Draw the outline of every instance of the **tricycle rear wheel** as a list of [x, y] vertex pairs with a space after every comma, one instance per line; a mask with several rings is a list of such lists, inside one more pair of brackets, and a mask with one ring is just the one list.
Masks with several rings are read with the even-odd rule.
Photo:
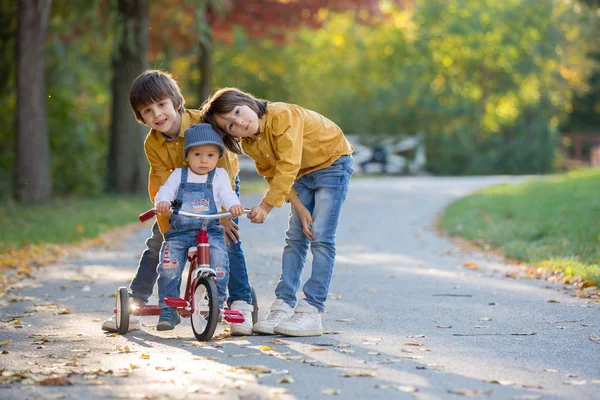
[[129, 324], [129, 294], [127, 288], [121, 286], [118, 290], [116, 300], [116, 307], [117, 311], [116, 316], [116, 325], [118, 333], [122, 335], [126, 334], [128, 332]]

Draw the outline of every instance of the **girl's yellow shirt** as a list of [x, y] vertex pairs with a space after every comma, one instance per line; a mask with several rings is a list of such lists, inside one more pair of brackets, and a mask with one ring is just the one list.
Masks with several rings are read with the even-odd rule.
[[[201, 123], [201, 112], [198, 110], [185, 110], [182, 115], [179, 136], [175, 139], [171, 140], [167, 140], [162, 133], [152, 129], [146, 137], [144, 144], [145, 153], [150, 165], [148, 184], [148, 191], [150, 199], [154, 205], [154, 199], [159, 189], [166, 181], [174, 169], [188, 165], [183, 153], [184, 143], [184, 133], [187, 128], [196, 123]], [[225, 150], [225, 155], [218, 161], [217, 166], [226, 170], [231, 181], [232, 187], [235, 191], [235, 178], [239, 172], [239, 167], [237, 155]], [[165, 232], [169, 230], [169, 215], [158, 215], [157, 219], [161, 232]]]
[[339, 127], [334, 122], [315, 112], [293, 104], [276, 102], [267, 104], [266, 113], [259, 119], [259, 133], [253, 137], [242, 138], [241, 142], [243, 151], [254, 160], [257, 172], [266, 179], [269, 185], [269, 189], [263, 198], [264, 202], [276, 207], [281, 207], [284, 202], [297, 193], [293, 187], [295, 180], [309, 173], [329, 167], [341, 156], [352, 154], [354, 150]]

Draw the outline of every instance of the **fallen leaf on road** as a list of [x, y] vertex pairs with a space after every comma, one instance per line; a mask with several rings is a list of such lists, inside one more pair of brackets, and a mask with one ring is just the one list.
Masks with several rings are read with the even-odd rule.
[[278, 383], [283, 384], [289, 384], [294, 383], [294, 379], [290, 376], [286, 376], [278, 380]]
[[265, 351], [269, 351], [274, 350], [268, 346], [264, 345], [263, 345], [259, 347], [260, 350]]
[[0, 347], [10, 344], [13, 341], [9, 339], [10, 340], [7, 340], [0, 342]]
[[150, 357], [150, 355], [143, 353], [142, 353], [140, 357], [140, 358], [145, 359], [149, 359]]
[[548, 300], [547, 303], [560, 303], [560, 301], [551, 299], [552, 300]]
[[286, 344], [286, 343], [278, 339], [276, 340], [268, 342], [275, 345], [282, 345]]
[[51, 377], [43, 379], [38, 382], [40, 385], [47, 386], [69, 386], [74, 385], [65, 377], [60, 376], [62, 377]]
[[486, 397], [491, 395], [492, 391], [481, 392], [477, 390], [461, 389], [456, 390], [450, 389], [446, 392], [453, 394], [470, 397], [480, 397], [484, 396]]
[[483, 317], [478, 319], [480, 320], [478, 321], [492, 321], [494, 320], [490, 317]]
[[340, 376], [345, 377], [373, 377], [377, 376], [377, 373], [375, 372], [346, 372], [348, 373], [344, 373]]
[[449, 329], [452, 328], [452, 325], [438, 325], [437, 328]]
[[600, 343], [600, 339], [595, 333], [591, 332], [589, 332], [588, 337], [590, 340], [595, 342]]
[[330, 396], [337, 395], [338, 395], [342, 392], [338, 389], [324, 389], [320, 392], [324, 395], [328, 395]]
[[413, 386], [398, 386], [398, 390], [403, 391], [401, 392], [411, 393], [418, 392], [419, 390], [419, 389]]
[[544, 368], [543, 371], [545, 372], [554, 373], [558, 371], [556, 369]]
[[355, 320], [355, 318], [347, 318], [343, 319], [336, 319], [337, 322], [351, 322]]
[[326, 351], [327, 349], [323, 347], [314, 347], [310, 349], [313, 351]]
[[463, 264], [464, 267], [473, 270], [479, 270], [481, 269], [477, 264], [475, 261], [468, 261]]
[[405, 342], [402, 344], [409, 346], [424, 346], [424, 344], [412, 342]]
[[493, 384], [499, 384], [505, 386], [510, 386], [515, 385], [515, 383], [511, 381], [503, 380], [489, 380], [491, 381], [486, 381]]
[[512, 397], [512, 400], [537, 400], [542, 399], [543, 396], [541, 395], [521, 395], [523, 396], [518, 396]]
[[161, 366], [157, 366], [154, 368], [158, 371], [172, 371], [176, 368], [173, 366], [167, 366], [165, 367]]
[[572, 380], [568, 381], [564, 381], [563, 384], [570, 385], [583, 385], [587, 384], [587, 381], [585, 380]]

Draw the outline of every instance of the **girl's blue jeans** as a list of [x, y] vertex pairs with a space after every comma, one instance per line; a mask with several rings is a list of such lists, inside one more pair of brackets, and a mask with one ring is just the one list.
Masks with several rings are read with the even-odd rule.
[[[159, 263], [160, 251], [163, 241], [163, 237], [156, 222], [155, 222], [152, 228], [151, 235], [146, 241], [146, 248], [143, 252], [140, 258], [136, 274], [129, 286], [130, 295], [135, 299], [144, 304], [146, 303], [152, 294], [154, 286], [157, 282], [158, 276], [157, 268]], [[230, 276], [228, 285], [229, 293], [228, 303], [238, 300], [246, 301], [248, 304], [252, 304], [251, 292], [245, 258], [242, 246], [242, 241], [238, 239], [238, 244], [231, 243], [227, 248], [229, 260], [229, 268]], [[239, 196], [239, 178], [236, 178], [236, 192]], [[237, 217], [233, 222], [238, 223]]]
[[347, 194], [352, 173], [353, 158], [350, 154], [341, 157], [330, 167], [310, 173], [296, 180], [294, 186], [302, 202], [311, 214], [313, 221], [312, 230], [313, 240], [311, 241], [304, 235], [300, 218], [292, 206], [291, 210], [282, 261], [282, 273], [275, 291], [276, 297], [292, 307], [296, 305], [296, 294], [299, 289], [308, 249], [312, 252], [313, 259], [311, 275], [302, 288], [307, 302], [315, 307], [321, 312], [325, 310], [325, 302], [327, 298], [333, 271], [336, 252], [335, 247], [336, 234], [341, 208]]

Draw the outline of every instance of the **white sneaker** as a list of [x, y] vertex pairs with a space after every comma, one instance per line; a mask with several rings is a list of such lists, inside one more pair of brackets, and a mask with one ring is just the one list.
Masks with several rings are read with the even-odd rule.
[[[102, 325], [102, 330], [110, 332], [117, 332], [116, 319], [116, 314], [113, 314], [113, 316], [104, 321]], [[141, 318], [137, 316], [130, 316], [129, 325], [128, 331], [132, 331], [141, 329]]]
[[244, 323], [231, 323], [231, 336], [241, 336], [252, 335], [252, 330], [253, 326], [252, 319], [252, 312], [254, 308], [253, 306], [242, 300], [236, 300], [230, 305], [230, 309], [239, 311], [243, 315], [244, 319]]
[[303, 299], [297, 304], [294, 315], [289, 319], [278, 324], [274, 328], [274, 333], [289, 336], [319, 336], [323, 334], [321, 316], [317, 308], [311, 305]]
[[278, 299], [273, 302], [271, 306], [270, 311], [264, 320], [257, 322], [253, 327], [253, 332], [261, 334], [271, 335], [275, 334], [274, 329], [277, 324], [286, 320], [290, 318], [294, 313], [294, 309], [288, 305], [281, 299]]

